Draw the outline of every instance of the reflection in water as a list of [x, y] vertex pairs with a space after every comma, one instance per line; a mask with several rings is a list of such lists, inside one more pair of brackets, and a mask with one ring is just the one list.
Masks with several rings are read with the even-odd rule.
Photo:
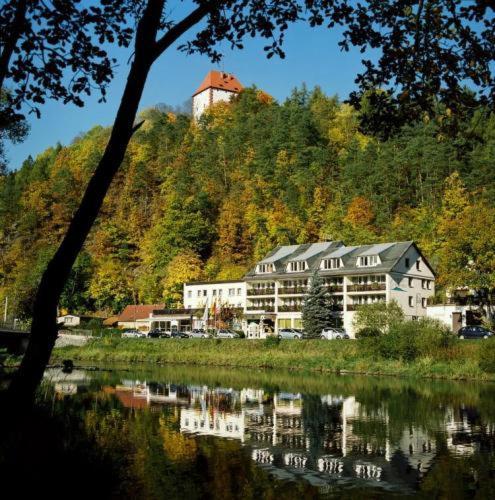
[[[76, 371], [69, 375], [52, 369], [45, 374], [53, 386], [55, 405], [63, 412], [77, 407], [89, 436], [115, 460], [122, 460], [122, 454], [133, 457], [125, 462], [126, 474], [120, 486], [127, 496], [161, 498], [166, 487], [169, 497], [233, 496], [242, 498], [272, 494], [282, 497], [316, 496], [339, 496], [359, 492], [363, 495], [414, 494], [462, 498], [477, 491], [481, 498], [493, 496], [494, 454], [495, 391], [492, 386], [445, 383], [421, 383], [348, 377], [321, 377], [273, 379], [260, 374], [257, 385], [251, 376], [232, 378], [225, 374], [182, 372], [169, 369], [165, 374], [128, 374]], [[165, 469], [174, 485], [174, 491], [164, 477]]]

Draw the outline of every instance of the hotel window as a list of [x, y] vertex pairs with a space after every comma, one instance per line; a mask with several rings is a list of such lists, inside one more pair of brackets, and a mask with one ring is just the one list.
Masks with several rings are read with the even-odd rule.
[[232, 288], [228, 290], [228, 294], [230, 298], [231, 297], [235, 295], [235, 290], [236, 289]]
[[413, 287], [414, 285], [414, 279], [412, 278], [408, 278], [408, 283], [409, 287]]
[[358, 258], [358, 267], [372, 267], [377, 265], [378, 263], [378, 256], [376, 255], [371, 255], [369, 256], [362, 256]]
[[427, 298], [422, 298], [422, 307], [425, 308], [427, 307]]
[[213, 297], [216, 297], [217, 293], [217, 290], [215, 289], [213, 289], [212, 293]]
[[294, 262], [289, 262], [287, 269], [288, 272], [299, 272], [303, 271], [307, 269], [307, 265], [306, 261], [292, 261]]
[[205, 290], [207, 289], [203, 290], [203, 296], [205, 296], [206, 298], [207, 294], [207, 290]]
[[242, 288], [238, 288], [237, 290], [237, 294], [238, 296], [242, 294]]
[[421, 261], [419, 258], [416, 262], [416, 269], [417, 271], [421, 271], [421, 266], [420, 268]]
[[320, 267], [325, 270], [332, 269], [338, 269], [344, 266], [343, 265], [341, 258], [332, 258], [330, 259], [324, 259]]
[[414, 307], [414, 298], [413, 296], [409, 296], [408, 300], [409, 306], [410, 307]]
[[422, 280], [422, 288], [425, 289], [427, 288], [427, 280]]
[[406, 269], [409, 269], [410, 267], [410, 260], [409, 258], [405, 258], [405, 265]]
[[218, 294], [219, 297], [221, 297], [223, 293], [223, 290], [221, 289], [219, 289]]
[[187, 293], [187, 297], [190, 298], [192, 298], [192, 292], [190, 289]]
[[273, 272], [273, 264], [259, 264], [257, 267], [257, 273], [269, 273]]
[[201, 297], [202, 293], [202, 291], [200, 290], [197, 291], [197, 296], [200, 297]]
[[427, 280], [427, 289], [430, 290], [431, 290], [431, 285], [432, 281], [431, 280]]

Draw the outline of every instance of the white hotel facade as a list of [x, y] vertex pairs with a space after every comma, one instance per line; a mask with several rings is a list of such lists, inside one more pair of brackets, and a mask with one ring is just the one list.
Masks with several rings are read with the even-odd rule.
[[322, 278], [331, 298], [331, 307], [336, 325], [344, 327], [350, 335], [354, 335], [352, 320], [359, 305], [381, 301], [388, 302], [395, 300], [402, 308], [407, 319], [416, 319], [427, 315], [427, 299], [435, 293], [435, 273], [416, 245], [411, 241], [359, 246], [345, 246], [340, 240], [317, 243], [276, 247], [239, 281], [230, 281], [202, 283], [188, 283], [184, 285], [184, 305], [186, 309], [201, 309], [213, 302], [241, 309], [243, 313], [242, 327], [249, 338], [262, 338], [270, 334], [277, 334], [279, 328], [302, 328], [302, 307], [313, 274], [316, 270]]

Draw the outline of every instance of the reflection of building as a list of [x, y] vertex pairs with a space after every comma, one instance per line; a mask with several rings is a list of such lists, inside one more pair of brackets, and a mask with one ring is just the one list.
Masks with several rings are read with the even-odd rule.
[[[327, 484], [334, 481], [348, 484], [358, 482], [379, 485], [403, 493], [413, 492], [420, 479], [429, 471], [439, 447], [456, 455], [469, 455], [479, 449], [480, 419], [472, 408], [445, 409], [442, 421], [436, 422], [434, 437], [423, 427], [414, 425], [399, 415], [394, 418], [395, 401], [390, 405], [379, 397], [367, 403], [357, 397], [339, 394], [315, 395], [244, 388], [240, 390], [218, 387], [213, 389], [202, 385], [189, 385], [131, 380], [123, 380], [119, 386], [103, 388], [105, 393], [115, 395], [125, 407], [135, 410], [143, 408], [159, 411], [165, 406], [172, 407], [180, 422], [180, 432], [237, 440], [247, 447], [250, 455], [255, 462], [276, 476], [283, 478], [304, 477], [316, 483]], [[72, 383], [58, 380], [62, 392]], [[446, 446], [437, 446], [439, 438]], [[441, 412], [434, 418], [442, 418]]]
[[211, 411], [195, 409], [182, 409], [180, 416], [180, 426], [181, 432], [191, 432], [199, 434], [205, 434], [220, 437], [238, 439], [244, 442], [244, 419], [245, 417], [243, 412], [237, 414], [220, 412], [215, 410]]

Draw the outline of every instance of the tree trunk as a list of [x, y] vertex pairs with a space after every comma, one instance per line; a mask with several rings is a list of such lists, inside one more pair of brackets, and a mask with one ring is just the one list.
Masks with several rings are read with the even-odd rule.
[[58, 302], [73, 265], [95, 221], [109, 187], [122, 161], [129, 142], [134, 132], [139, 126], [133, 126], [149, 71], [154, 61], [175, 41], [210, 12], [212, 8], [217, 8], [216, 2], [206, 2], [200, 5], [187, 16], [171, 28], [160, 40], [156, 39], [163, 12], [164, 0], [148, 0], [136, 32], [135, 55], [109, 140], [104, 153], [87, 187], [81, 203], [70, 224], [66, 235], [43, 275], [37, 292], [34, 307], [30, 341], [20, 367], [14, 376], [8, 390], [7, 400], [15, 411], [31, 406], [34, 400], [35, 392], [41, 381], [57, 337], [57, 328], [56, 319]]
[[0, 55], [0, 89], [3, 89], [5, 79], [8, 73], [10, 60], [13, 52], [23, 31], [26, 19], [27, 5], [27, 0], [18, 0], [15, 13], [10, 32], [7, 35], [7, 39], [4, 45], [4, 47]]
[[[126, 149], [134, 131], [134, 122], [145, 83], [153, 61], [152, 50], [155, 43], [158, 23], [149, 12], [160, 18], [163, 1], [149, 0], [146, 10], [139, 24], [136, 36], [136, 46], [135, 55], [116, 117], [110, 138], [103, 155], [88, 185], [79, 207], [60, 246], [48, 265], [42, 277], [35, 300], [30, 341], [20, 367], [14, 376], [9, 387], [9, 399], [15, 401], [17, 407], [30, 406], [49, 360], [57, 335], [56, 315], [58, 302], [71, 269], [97, 216], [114, 176], [123, 160]], [[157, 7], [161, 3], [160, 10], [156, 13]]]

